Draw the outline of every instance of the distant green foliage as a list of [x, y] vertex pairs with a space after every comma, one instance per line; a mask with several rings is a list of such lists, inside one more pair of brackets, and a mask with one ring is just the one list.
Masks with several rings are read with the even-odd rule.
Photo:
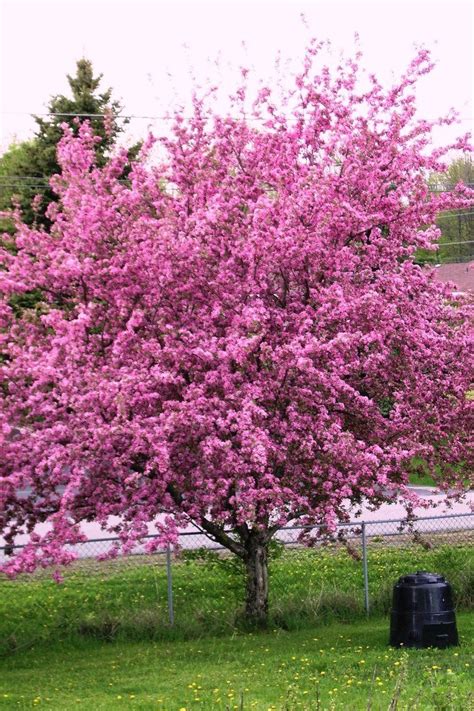
[[[29, 224], [33, 223], [34, 215], [31, 206], [31, 201], [34, 196], [33, 181], [26, 179], [27, 172], [30, 168], [29, 164], [31, 151], [33, 150], [32, 141], [23, 141], [25, 142], [12, 144], [0, 158], [0, 210], [9, 210], [14, 204], [20, 206], [25, 217]], [[12, 234], [14, 230], [12, 221], [2, 217], [0, 221], [0, 232], [6, 231]], [[11, 176], [20, 176], [14, 178]]]
[[[474, 210], [456, 210], [440, 214], [437, 223], [442, 233], [437, 252], [430, 252], [420, 249], [416, 259], [421, 263], [435, 263], [468, 261], [474, 258]], [[453, 160], [446, 173], [432, 176], [430, 180], [430, 187], [434, 190], [451, 190], [461, 182], [474, 188], [474, 163], [470, 155]]]
[[39, 288], [22, 293], [12, 295], [9, 301], [9, 304], [17, 316], [21, 315], [26, 310], [36, 308], [41, 302], [42, 298], [42, 294]]

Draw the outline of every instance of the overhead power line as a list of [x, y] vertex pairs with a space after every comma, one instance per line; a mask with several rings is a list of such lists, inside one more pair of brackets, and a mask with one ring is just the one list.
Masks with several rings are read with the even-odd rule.
[[440, 247], [456, 245], [474, 244], [474, 240], [463, 240], [465, 241], [446, 242], [442, 242], [438, 243], [437, 248], [439, 249]]
[[[29, 189], [30, 191], [39, 190], [42, 188], [51, 188], [50, 183], [46, 180], [37, 179], [33, 176], [19, 176], [12, 180], [3, 179], [3, 176], [0, 176], [0, 190], [2, 188], [12, 190], [16, 189], [21, 190]], [[474, 215], [474, 210], [468, 207], [464, 211], [452, 213], [449, 209], [442, 210], [439, 211], [437, 219], [443, 219], [455, 217], [466, 217]], [[130, 179], [119, 179], [117, 182], [121, 184], [130, 184]], [[445, 191], [429, 191], [434, 193], [443, 192], [454, 192], [454, 190], [449, 190]], [[9, 178], [12, 176], [5, 176], [5, 178]], [[23, 182], [29, 180], [32, 182]]]
[[[42, 180], [28, 182], [16, 181], [3, 181], [0, 177], [0, 188], [22, 189], [30, 189], [51, 188], [50, 184], [47, 180], [41, 181]], [[130, 180], [126, 179], [121, 179], [116, 182], [123, 184], [130, 184]]]
[[176, 117], [163, 115], [161, 116], [137, 115], [125, 115], [112, 113], [108, 114], [98, 113], [57, 112], [42, 112], [38, 113], [26, 112], [10, 112], [0, 112], [0, 114], [7, 115], [26, 115], [34, 117], [36, 116], [45, 117], [60, 117], [69, 118], [73, 117], [82, 118], [99, 118], [128, 119], [165, 120], [172, 120]]
[[469, 209], [471, 208], [466, 208], [466, 210], [470, 210], [469, 212], [450, 213], [449, 210], [440, 211], [439, 215], [443, 218], [455, 217], [466, 216], [470, 216], [474, 214], [474, 211], [473, 211]]
[[[47, 179], [41, 176], [29, 175], [5, 174], [0, 176], [0, 184], [7, 182], [20, 183], [23, 181], [31, 181], [32, 184], [39, 184], [50, 185]], [[456, 192], [455, 188], [443, 189], [434, 188], [427, 191], [430, 193], [435, 193], [440, 194], [445, 193]], [[468, 182], [463, 185], [469, 188], [474, 188], [474, 182]], [[123, 182], [130, 182], [128, 181], [120, 181]]]
[[[177, 117], [173, 115], [148, 115], [104, 113], [88, 113], [66, 112], [38, 112], [16, 111], [1, 111], [0, 114], [5, 115], [21, 115], [45, 117], [60, 117], [69, 118], [73, 117], [82, 118], [113, 118], [130, 120], [131, 119], [149, 120], [172, 121]], [[474, 117], [459, 117], [455, 121], [473, 121]], [[246, 120], [265, 121], [265, 118], [249, 117], [244, 117]], [[182, 118], [186, 120], [193, 118], [192, 116], [183, 116]], [[298, 117], [290, 116], [288, 117], [298, 121]], [[236, 118], [234, 117], [226, 117], [229, 118]]]

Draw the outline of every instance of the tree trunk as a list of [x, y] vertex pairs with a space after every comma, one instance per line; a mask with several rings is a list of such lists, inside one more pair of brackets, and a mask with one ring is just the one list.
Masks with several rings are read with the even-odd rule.
[[248, 621], [257, 626], [263, 627], [267, 625], [268, 609], [268, 546], [261, 534], [255, 533], [251, 533], [248, 539], [245, 543], [245, 555], [244, 560], [246, 567], [246, 617]]

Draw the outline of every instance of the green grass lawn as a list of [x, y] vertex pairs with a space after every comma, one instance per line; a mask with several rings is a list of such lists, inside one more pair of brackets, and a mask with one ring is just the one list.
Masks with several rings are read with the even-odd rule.
[[413, 650], [393, 649], [388, 646], [388, 619], [380, 619], [344, 624], [313, 625], [291, 632], [277, 629], [264, 633], [235, 633], [224, 637], [204, 637], [191, 640], [101, 642], [93, 639], [70, 640], [47, 647], [32, 648], [0, 660], [0, 708], [23, 709], [42, 707], [67, 711], [76, 707], [94, 711], [122, 709], [159, 709], [163, 711], [247, 709], [263, 710], [274, 709], [368, 709], [388, 709], [393, 698], [398, 700], [398, 709], [442, 710], [455, 709], [467, 711], [473, 708], [472, 685], [474, 614], [462, 613], [457, 616], [462, 645], [444, 650]]
[[[63, 584], [56, 584], [46, 572], [42, 577], [0, 581], [0, 654], [19, 653], [34, 644], [37, 650], [63, 640], [131, 641], [187, 639], [204, 635], [226, 635], [242, 628], [241, 612], [244, 595], [244, 580], [234, 559], [203, 552], [204, 558], [178, 559], [173, 563], [173, 581], [175, 624], [171, 629], [168, 618], [166, 569], [159, 557], [144, 564], [143, 558], [97, 563], [81, 562], [66, 571]], [[297, 630], [315, 622], [348, 621], [364, 617], [363, 573], [359, 549], [351, 549], [351, 555], [342, 547], [329, 546], [322, 548], [276, 551], [270, 565], [270, 598], [271, 624], [287, 630]], [[454, 588], [458, 606], [463, 609], [473, 609], [474, 602], [474, 532], [464, 531], [457, 545], [441, 537], [436, 545], [434, 536], [417, 544], [406, 541], [406, 547], [392, 546], [392, 538], [372, 540], [369, 546], [369, 576], [371, 609], [375, 615], [386, 614], [389, 609], [393, 584], [400, 575], [419, 569], [436, 571], [447, 576]]]
[[[341, 547], [274, 551], [270, 569], [271, 627], [267, 633], [245, 633], [240, 614], [243, 597], [243, 580], [235, 561], [205, 554], [202, 560], [195, 555], [174, 562], [173, 575], [176, 626], [169, 626], [166, 601], [166, 572], [161, 560], [101, 563], [82, 562], [68, 570], [60, 586], [47, 577], [0, 582], [0, 707], [14, 709], [41, 706], [53, 709], [160, 709], [164, 711], [227, 709], [366, 709], [370, 698], [371, 709], [388, 709], [395, 695], [399, 709], [474, 709], [474, 700], [469, 695], [472, 682], [474, 615], [467, 610], [474, 608], [474, 552], [469, 532], [463, 532], [459, 541], [431, 538], [431, 546], [405, 541], [404, 546], [391, 546], [391, 539], [372, 540], [369, 547], [369, 574], [373, 616], [366, 620], [363, 607], [362, 566], [355, 548], [349, 553]], [[445, 650], [394, 650], [388, 647], [388, 612], [392, 587], [399, 575], [421, 568], [444, 573], [452, 582], [456, 595], [462, 647]]]
[[425, 474], [411, 473], [409, 479], [410, 484], [414, 486], [423, 486], [434, 487], [435, 483], [433, 479], [429, 474]]
[[[425, 462], [420, 457], [413, 457], [411, 464], [411, 470], [409, 473], [409, 483], [414, 486], [423, 486], [436, 487], [437, 484], [431, 475]], [[474, 481], [472, 477], [472, 472], [468, 471], [465, 464], [460, 464], [455, 468], [459, 471], [464, 473], [464, 486], [468, 489], [472, 489], [474, 485]], [[441, 481], [445, 478], [440, 467], [437, 467], [439, 479]], [[474, 391], [469, 391], [469, 399], [474, 399]]]

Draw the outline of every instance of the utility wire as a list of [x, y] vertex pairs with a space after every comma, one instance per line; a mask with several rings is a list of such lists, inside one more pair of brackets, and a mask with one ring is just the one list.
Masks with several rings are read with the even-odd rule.
[[[51, 188], [49, 181], [25, 182], [16, 181], [10, 182], [3, 182], [0, 178], [0, 188], [19, 189], [23, 190], [26, 189], [30, 189]], [[123, 184], [130, 184], [130, 180], [125, 179], [121, 179], [116, 182]]]
[[[156, 116], [150, 115], [117, 114], [111, 113], [107, 114], [101, 113], [50, 112], [42, 112], [38, 113], [22, 111], [1, 111], [0, 114], [7, 115], [22, 115], [46, 117], [64, 117], [93, 118], [133, 119], [165, 121], [172, 121], [176, 119], [176, 116], [166, 115], [160, 115]], [[247, 120], [251, 120], [264, 121], [269, 119], [253, 117], [243, 117]], [[473, 121], [474, 117], [459, 117], [457, 121]], [[190, 116], [178, 117], [187, 120], [194, 118]], [[293, 116], [286, 117], [291, 118], [299, 121], [299, 117]], [[228, 118], [236, 118], [234, 117], [225, 117]]]
[[[67, 112], [63, 113], [51, 112], [41, 113], [19, 112], [0, 112], [0, 115], [24, 115], [34, 117], [81, 118], [101, 118], [124, 120], [141, 120], [169, 122], [175, 121], [178, 118], [187, 121], [193, 120], [194, 116], [181, 116], [177, 117], [173, 115], [160, 115], [156, 116], [148, 115], [125, 115], [117, 114], [81, 113]], [[238, 121], [242, 119], [251, 122], [263, 123], [271, 119], [263, 117], [261, 118], [249, 116], [240, 117], [226, 116], [221, 117]], [[293, 116], [288, 116], [287, 118], [296, 121], [300, 118]]]
[[[449, 210], [444, 210], [439, 213], [440, 217], [438, 219], [442, 218], [455, 217], [469, 216], [474, 215], [474, 211], [467, 212], [463, 212], [451, 214], [450, 215]], [[471, 208], [466, 208], [466, 210], [470, 209]]]
[[439, 249], [441, 247], [455, 245], [474, 244], [474, 240], [464, 240], [466, 241], [446, 242], [441, 242], [437, 244], [437, 248]]
[[[44, 178], [41, 176], [27, 175], [27, 176], [22, 175], [8, 174], [0, 175], [0, 184], [9, 181], [15, 183], [19, 183], [22, 181], [30, 181], [35, 184], [45, 184], [49, 185], [46, 178]], [[443, 189], [439, 189], [431, 189], [427, 192], [432, 193], [442, 194], [445, 193], [456, 192], [455, 188]], [[474, 188], [474, 182], [464, 183], [464, 186], [470, 188]], [[124, 180], [118, 182], [129, 182]]]
[[[28, 183], [30, 184], [20, 183], [3, 183], [0, 179], [0, 189], [2, 188], [12, 190], [20, 190], [29, 189], [30, 191], [39, 190], [43, 188], [51, 188], [48, 182]], [[457, 217], [466, 217], [474, 215], [474, 211], [469, 208], [464, 208], [470, 212], [461, 212], [451, 213], [449, 209], [439, 210], [437, 219], [443, 219]], [[116, 181], [121, 184], [130, 184], [130, 180], [124, 179]]]
[[[33, 113], [27, 112], [0, 112], [0, 114], [7, 115], [25, 115], [33, 117], [42, 117], [75, 118], [101, 118], [129, 120], [134, 119], [160, 121], [172, 121], [176, 117], [164, 115], [158, 116], [139, 115], [105, 114], [96, 113], [66, 112], [63, 113], [59, 112]], [[191, 119], [192, 117], [185, 116], [187, 117], [181, 117], [185, 120]]]
[[[39, 190], [42, 188], [51, 188], [49, 182], [40, 180], [33, 182], [26, 183], [21, 181], [20, 179], [9, 182], [3, 181], [0, 175], [0, 188], [15, 190], [16, 189], [20, 190], [29, 189], [30, 191]], [[438, 219], [443, 219], [455, 217], [465, 217], [474, 215], [474, 211], [467, 207], [465, 212], [461, 212], [451, 213], [449, 209], [441, 210], [440, 209]], [[116, 182], [123, 184], [130, 184], [130, 180], [126, 179], [121, 179]], [[428, 191], [431, 192], [456, 192], [452, 190], [446, 191]], [[35, 180], [33, 176], [23, 179]]]

